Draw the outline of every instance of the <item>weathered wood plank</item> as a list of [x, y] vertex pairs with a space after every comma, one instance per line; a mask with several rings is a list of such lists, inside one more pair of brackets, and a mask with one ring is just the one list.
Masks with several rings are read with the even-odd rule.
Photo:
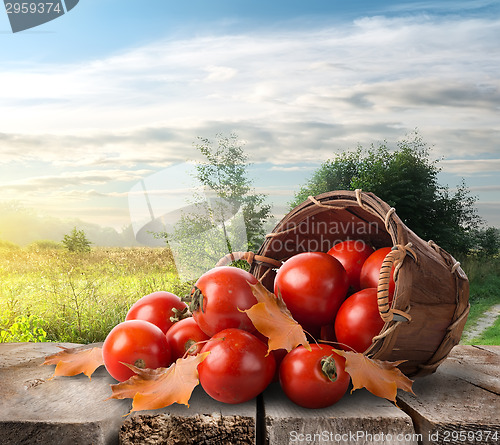
[[19, 365], [43, 358], [48, 355], [62, 351], [58, 346], [67, 347], [77, 347], [82, 345], [71, 343], [31, 343], [27, 342], [25, 343], [5, 343], [1, 344], [1, 351], [2, 360], [0, 360], [0, 369]]
[[413, 385], [414, 395], [403, 393], [398, 394], [398, 405], [412, 417], [417, 433], [422, 434], [422, 445], [447, 443], [452, 444], [500, 444], [500, 397], [498, 393], [498, 376], [500, 355], [477, 347], [457, 346], [434, 374], [416, 380]]
[[475, 346], [461, 345], [454, 348], [446, 360], [440, 367], [440, 371], [467, 381], [472, 384], [500, 395], [500, 346], [493, 347]]
[[274, 384], [264, 392], [265, 426], [268, 444], [295, 444], [299, 443], [316, 444], [332, 443], [341, 444], [392, 444], [396, 445], [417, 444], [419, 438], [415, 433], [410, 417], [387, 400], [379, 398], [364, 390], [356, 390], [351, 394], [347, 394], [336, 404], [328, 408], [320, 409], [307, 409], [299, 407], [287, 399], [278, 384]]
[[435, 374], [416, 380], [414, 386], [415, 396], [402, 392], [398, 394], [398, 405], [405, 410], [406, 414], [387, 401], [360, 390], [344, 397], [338, 404], [323, 410], [305, 410], [288, 401], [276, 383], [268, 389], [258, 410], [255, 400], [239, 405], [228, 405], [213, 401], [199, 386], [195, 389], [189, 407], [174, 405], [162, 410], [138, 412], [124, 418], [131, 408], [130, 400], [104, 400], [111, 394], [109, 383], [116, 383], [103, 368], [96, 370], [91, 381], [85, 376], [51, 378], [54, 371], [54, 366], [40, 366], [44, 357], [59, 350], [56, 344], [0, 344], [0, 444], [32, 443], [37, 444], [115, 444], [158, 444], [201, 443], [217, 445], [226, 443], [239, 444], [263, 443], [267, 433], [267, 444], [274, 445], [298, 443], [425, 444], [451, 443], [500, 444], [500, 399], [499, 393], [500, 346], [457, 346]]
[[0, 444], [10, 445], [19, 443], [40, 444], [112, 444], [118, 442], [118, 431], [122, 422], [121, 416], [129, 412], [131, 404], [129, 400], [104, 400], [111, 395], [109, 384], [115, 382], [102, 366], [95, 372], [91, 380], [83, 375], [72, 377], [57, 377], [51, 380], [55, 366], [40, 366], [44, 356], [60, 351], [56, 344], [50, 343], [39, 344], [25, 343], [23, 344], [1, 344], [0, 353], [2, 357], [0, 369]]
[[70, 347], [82, 346], [73, 344], [33, 343], [0, 344], [0, 445], [25, 444], [67, 444], [71, 445], [86, 444], [134, 444], [187, 443], [203, 443], [207, 445], [254, 444], [256, 425], [256, 400], [238, 405], [223, 404], [213, 400], [198, 386], [193, 393], [189, 408], [183, 405], [176, 405], [160, 410], [135, 412], [124, 418], [131, 410], [131, 400], [105, 400], [111, 395], [110, 384], [116, 383], [102, 366], [95, 372], [90, 380], [84, 375], [69, 377], [56, 377], [51, 380], [55, 366], [40, 366], [46, 356], [60, 351], [58, 345]]
[[121, 445], [190, 444], [219, 445], [254, 445], [256, 435], [256, 400], [236, 405], [231, 405], [218, 402], [209, 397], [199, 385], [194, 391], [191, 398], [189, 407], [182, 405], [173, 405], [164, 409], [151, 411], [143, 411], [134, 413], [124, 422], [119, 434]]
[[473, 347], [485, 350], [497, 355], [500, 355], [500, 346], [498, 345], [476, 345]]

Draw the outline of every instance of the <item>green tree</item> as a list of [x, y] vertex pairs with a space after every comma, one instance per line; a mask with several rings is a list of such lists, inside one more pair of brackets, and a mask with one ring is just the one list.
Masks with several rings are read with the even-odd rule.
[[[203, 188], [203, 192], [195, 193], [189, 205], [183, 210], [169, 234], [165, 231], [154, 234], [155, 238], [163, 238], [173, 253], [178, 273], [185, 279], [197, 278], [204, 272], [212, 268], [224, 255], [240, 250], [255, 250], [259, 248], [265, 236], [264, 224], [270, 217], [270, 205], [265, 204], [265, 195], [255, 193], [247, 171], [249, 164], [242, 144], [234, 133], [227, 137], [217, 133], [215, 141], [205, 138], [199, 138], [195, 147], [205, 159], [196, 163], [194, 177]], [[246, 267], [246, 263], [239, 262], [235, 265]]]
[[[214, 192], [216, 196], [236, 209], [241, 207], [246, 228], [246, 235], [249, 250], [255, 250], [259, 248], [265, 235], [264, 224], [271, 216], [270, 212], [271, 206], [265, 203], [265, 195], [256, 193], [252, 187], [252, 182], [248, 177], [247, 171], [249, 166], [248, 157], [244, 151], [243, 145], [235, 134], [227, 136], [217, 133], [215, 141], [204, 138], [199, 138], [199, 143], [194, 146], [205, 158], [205, 162], [199, 162], [196, 167], [197, 177], [201, 184]], [[221, 218], [223, 224], [224, 218]]]
[[482, 223], [475, 207], [476, 197], [470, 195], [464, 181], [452, 192], [448, 186], [439, 185], [438, 175], [441, 170], [438, 166], [439, 160], [430, 160], [430, 148], [416, 131], [397, 143], [397, 148], [391, 152], [385, 143], [365, 149], [359, 145], [356, 150], [343, 152], [322, 164], [302, 188], [296, 194], [291, 206], [295, 206], [310, 196], [333, 190], [350, 190], [361, 189], [367, 192], [372, 192], [396, 209], [398, 215], [408, 227], [425, 240], [432, 239], [442, 247], [455, 255], [468, 253], [474, 244], [474, 234]]
[[478, 229], [475, 234], [475, 243], [473, 253], [479, 257], [488, 258], [499, 255], [500, 251], [500, 229], [492, 227]]
[[84, 252], [90, 252], [91, 248], [91, 242], [87, 238], [83, 230], [77, 230], [75, 226], [70, 234], [64, 235], [62, 242], [67, 249], [71, 252], [83, 253]]

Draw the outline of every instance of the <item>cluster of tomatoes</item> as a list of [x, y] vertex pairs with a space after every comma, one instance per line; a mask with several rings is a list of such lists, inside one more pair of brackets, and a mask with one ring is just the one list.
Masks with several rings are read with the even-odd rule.
[[[309, 408], [322, 408], [337, 402], [347, 391], [350, 379], [344, 368], [345, 359], [336, 353], [333, 346], [323, 343], [310, 345], [310, 352], [302, 345], [287, 353], [284, 349], [268, 352], [267, 338], [258, 332], [245, 311], [258, 303], [249, 284], [256, 284], [257, 280], [252, 274], [240, 268], [225, 266], [209, 270], [198, 279], [192, 290], [190, 308], [177, 296], [168, 292], [156, 292], [140, 298], [130, 309], [125, 320], [110, 331], [103, 345], [103, 360], [108, 371], [116, 380], [125, 381], [135, 373], [122, 363], [129, 363], [142, 368], [167, 367], [178, 358], [205, 352], [210, 352], [198, 366], [199, 380], [206, 393], [216, 400], [232, 404], [245, 402], [257, 396], [273, 381], [279, 381], [286, 395], [296, 404]], [[295, 320], [316, 339], [336, 341], [348, 349], [363, 352], [381, 329], [383, 324], [378, 312], [376, 288], [381, 263], [390, 248], [375, 251], [362, 241], [345, 241], [334, 246], [328, 253], [316, 252], [300, 253], [285, 261], [276, 273], [274, 294], [280, 295]]]
[[[276, 295], [280, 294], [294, 317], [314, 338], [338, 342], [342, 347], [362, 353], [371, 345], [373, 337], [379, 334], [384, 324], [378, 309], [377, 289], [380, 271], [383, 261], [392, 248], [386, 247], [375, 250], [368, 244], [360, 240], [347, 240], [334, 245], [327, 253], [318, 252], [302, 253], [292, 257], [278, 270], [274, 285], [274, 291]], [[392, 301], [395, 285], [391, 274], [388, 291], [389, 302]]]
[[[281, 296], [293, 316], [313, 338], [333, 343], [343, 349], [361, 353], [369, 347], [374, 336], [379, 334], [384, 324], [378, 309], [377, 289], [380, 271], [383, 261], [392, 248], [386, 247], [375, 250], [368, 244], [360, 240], [347, 240], [334, 245], [327, 253], [319, 252], [300, 253], [291, 257], [278, 269], [274, 284], [274, 293]], [[286, 396], [298, 405], [310, 408], [321, 408], [334, 404], [346, 393], [350, 380], [344, 369], [345, 359], [339, 356], [329, 344], [312, 345], [312, 354], [301, 346], [286, 354], [280, 365], [279, 379]], [[389, 288], [389, 300], [392, 300], [395, 284], [391, 273]]]

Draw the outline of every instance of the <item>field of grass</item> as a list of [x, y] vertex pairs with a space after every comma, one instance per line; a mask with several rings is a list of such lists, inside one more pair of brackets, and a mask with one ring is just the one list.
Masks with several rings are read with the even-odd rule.
[[[500, 304], [500, 257], [486, 259], [476, 258], [469, 258], [462, 261], [462, 267], [468, 276], [470, 283], [470, 300], [471, 308], [465, 328], [464, 333], [473, 328], [485, 311], [495, 305]], [[494, 324], [478, 337], [462, 341], [465, 344], [481, 344], [500, 345], [500, 318], [498, 318]]]
[[[53, 341], [87, 343], [103, 341], [110, 329], [123, 320], [129, 307], [142, 296], [155, 291], [170, 291], [185, 299], [193, 284], [180, 281], [177, 276], [173, 259], [168, 249], [156, 248], [93, 248], [90, 253], [72, 253], [51, 244], [40, 243], [28, 248], [17, 248], [11, 245], [0, 245], [0, 341]], [[494, 258], [486, 261], [471, 257], [461, 263], [469, 278], [471, 309], [465, 331], [472, 327], [486, 310], [500, 302], [500, 258]], [[478, 344], [500, 344], [500, 319], [480, 337], [463, 342]]]
[[124, 319], [129, 307], [143, 295], [160, 290], [173, 292], [182, 298], [189, 292], [192, 283], [179, 282], [171, 254], [168, 249], [152, 248], [93, 248], [90, 253], [72, 253], [62, 249], [10, 249], [0, 249], [0, 331], [4, 331], [0, 337], [0, 341], [56, 341], [86, 343], [103, 341], [110, 329]]

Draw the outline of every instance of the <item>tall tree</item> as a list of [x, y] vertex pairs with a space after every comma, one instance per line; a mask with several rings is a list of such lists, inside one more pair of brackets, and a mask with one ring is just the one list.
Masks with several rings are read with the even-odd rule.
[[430, 160], [430, 148], [416, 131], [397, 143], [397, 148], [392, 151], [384, 143], [365, 149], [359, 145], [356, 150], [343, 152], [322, 164], [302, 188], [296, 194], [291, 206], [295, 206], [309, 196], [333, 190], [360, 190], [372, 192], [396, 209], [398, 215], [408, 227], [424, 239], [432, 239], [445, 249], [457, 255], [467, 253], [473, 246], [475, 232], [482, 223], [475, 207], [476, 197], [470, 195], [469, 191], [463, 181], [452, 193], [448, 186], [439, 185], [438, 175], [441, 170], [438, 166], [439, 160]]
[[247, 169], [249, 165], [243, 146], [234, 133], [229, 136], [218, 134], [215, 141], [205, 138], [199, 138], [199, 143], [195, 144], [196, 149], [203, 155], [204, 159], [196, 164], [194, 175], [204, 190], [193, 197], [193, 201], [181, 215], [170, 234], [163, 232], [155, 235], [165, 239], [173, 252], [178, 272], [184, 278], [197, 278], [200, 274], [213, 267], [225, 254], [240, 250], [257, 250], [265, 237], [264, 224], [270, 217], [270, 205], [265, 204], [265, 195], [255, 193], [252, 187], [252, 182], [248, 176]]
[[246, 227], [246, 235], [249, 250], [258, 249], [263, 240], [264, 234], [264, 224], [271, 216], [270, 210], [271, 206], [265, 203], [265, 195], [256, 193], [252, 187], [252, 182], [248, 176], [248, 157], [245, 153], [243, 144], [238, 138], [236, 134], [225, 136], [217, 133], [215, 141], [205, 138], [199, 138], [199, 142], [194, 146], [206, 159], [196, 165], [197, 177], [201, 184], [214, 192], [217, 197], [233, 206], [234, 210], [241, 209]]

